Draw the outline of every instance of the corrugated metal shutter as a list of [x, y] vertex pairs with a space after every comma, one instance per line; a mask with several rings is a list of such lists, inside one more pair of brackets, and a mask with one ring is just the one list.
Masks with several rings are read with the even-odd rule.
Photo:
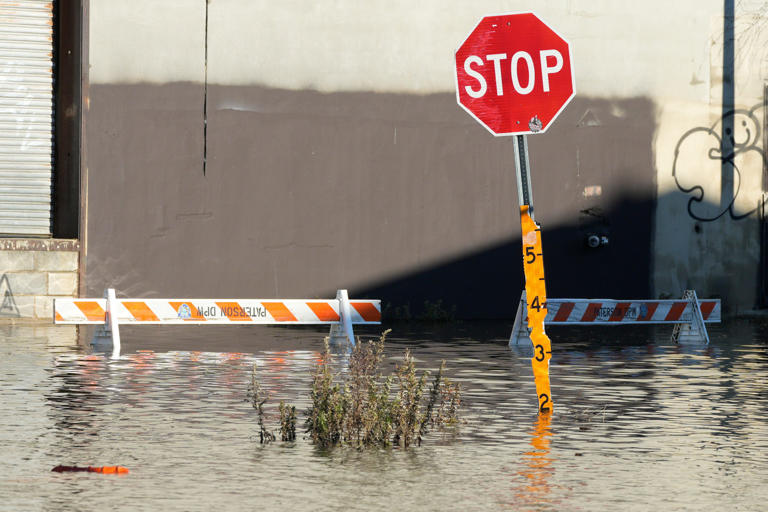
[[0, 235], [29, 236], [50, 236], [51, 228], [52, 155], [53, 145], [53, 4], [51, 0], [22, 0], [6, 1], [0, 0]]

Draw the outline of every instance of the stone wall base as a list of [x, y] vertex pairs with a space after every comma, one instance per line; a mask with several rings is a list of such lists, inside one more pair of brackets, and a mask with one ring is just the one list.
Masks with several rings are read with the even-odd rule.
[[0, 322], [13, 322], [21, 320], [33, 320], [52, 322], [53, 314], [53, 300], [57, 297], [76, 297], [78, 293], [79, 279], [79, 242], [75, 240], [41, 239], [19, 239], [8, 238], [0, 240]]

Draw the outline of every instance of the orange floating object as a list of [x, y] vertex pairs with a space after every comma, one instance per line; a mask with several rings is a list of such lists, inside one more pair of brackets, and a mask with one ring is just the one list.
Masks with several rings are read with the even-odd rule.
[[51, 470], [54, 472], [93, 472], [97, 473], [120, 474], [130, 473], [127, 468], [120, 466], [101, 466], [97, 467], [89, 466], [82, 467], [78, 466], [68, 466], [58, 465]]
[[101, 473], [127, 473], [130, 471], [126, 468], [121, 466], [104, 466], [100, 467], [89, 467], [89, 471]]

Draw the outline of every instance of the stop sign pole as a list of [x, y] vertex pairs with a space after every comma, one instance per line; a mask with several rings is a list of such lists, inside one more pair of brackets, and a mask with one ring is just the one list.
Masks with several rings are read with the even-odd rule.
[[531, 360], [535, 382], [539, 413], [550, 413], [553, 406], [549, 375], [549, 368], [551, 356], [551, 341], [546, 334], [544, 324], [547, 312], [546, 285], [543, 260], [543, 250], [540, 226], [534, 221], [530, 177], [530, 171], [526, 135], [515, 135], [514, 139], [516, 173], [520, 211], [526, 305], [528, 329], [534, 352]]
[[549, 365], [551, 358], [551, 343], [544, 329], [547, 305], [540, 226], [534, 221], [530, 169], [526, 135], [544, 133], [575, 94], [574, 79], [570, 46], [565, 39], [532, 12], [486, 16], [481, 19], [455, 52], [455, 73], [458, 104], [495, 136], [513, 136], [516, 174], [521, 223], [523, 261], [529, 333], [533, 346], [532, 364], [540, 413], [551, 413], [553, 405], [549, 377]]

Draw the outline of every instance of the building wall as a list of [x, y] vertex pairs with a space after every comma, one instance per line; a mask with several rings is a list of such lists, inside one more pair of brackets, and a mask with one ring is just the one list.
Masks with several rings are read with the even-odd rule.
[[[84, 273], [89, 296], [110, 286], [133, 296], [332, 297], [336, 288], [349, 288], [352, 295], [381, 297], [393, 308], [408, 305], [415, 315], [428, 300], [467, 318], [512, 316], [522, 285], [518, 214], [511, 139], [492, 137], [454, 103], [453, 52], [483, 14], [526, 10], [521, 1], [436, 2], [329, 1], [311, 5], [296, 1], [210, 0], [136, 1], [100, 0], [90, 2], [90, 87], [86, 112], [87, 219]], [[536, 12], [572, 42], [578, 95], [548, 132], [529, 138], [537, 220], [543, 225], [549, 296], [640, 298], [663, 294], [680, 295], [685, 287], [694, 287], [703, 295], [721, 295], [732, 310], [751, 308], [759, 252], [755, 214], [737, 221], [729, 215], [712, 222], [695, 221], [685, 209], [693, 182], [717, 183], [720, 167], [701, 175], [699, 169], [712, 163], [706, 140], [689, 147], [687, 133], [696, 126], [710, 126], [722, 114], [717, 51], [722, 56], [723, 3], [713, 1], [651, 2], [639, 7], [625, 2], [566, 0], [551, 2]], [[762, 138], [754, 150], [745, 151], [744, 184], [738, 198], [738, 212], [747, 213], [762, 189]], [[762, 74], [747, 78], [758, 85], [736, 91], [738, 106], [754, 103]], [[585, 248], [584, 237], [593, 232], [609, 236], [610, 246], [596, 250]], [[739, 60], [760, 59], [757, 43]], [[755, 67], [737, 65], [737, 83]], [[674, 158], [678, 142], [684, 139], [685, 160]], [[748, 119], [764, 123], [761, 111]], [[739, 9], [758, 9], [743, 1]]]
[[57, 298], [69, 298], [77, 296], [78, 284], [78, 257], [79, 245], [76, 240], [26, 239], [8, 239], [0, 239], [0, 270], [0, 323], [34, 320], [43, 320], [49, 322], [53, 321], [53, 301]]

